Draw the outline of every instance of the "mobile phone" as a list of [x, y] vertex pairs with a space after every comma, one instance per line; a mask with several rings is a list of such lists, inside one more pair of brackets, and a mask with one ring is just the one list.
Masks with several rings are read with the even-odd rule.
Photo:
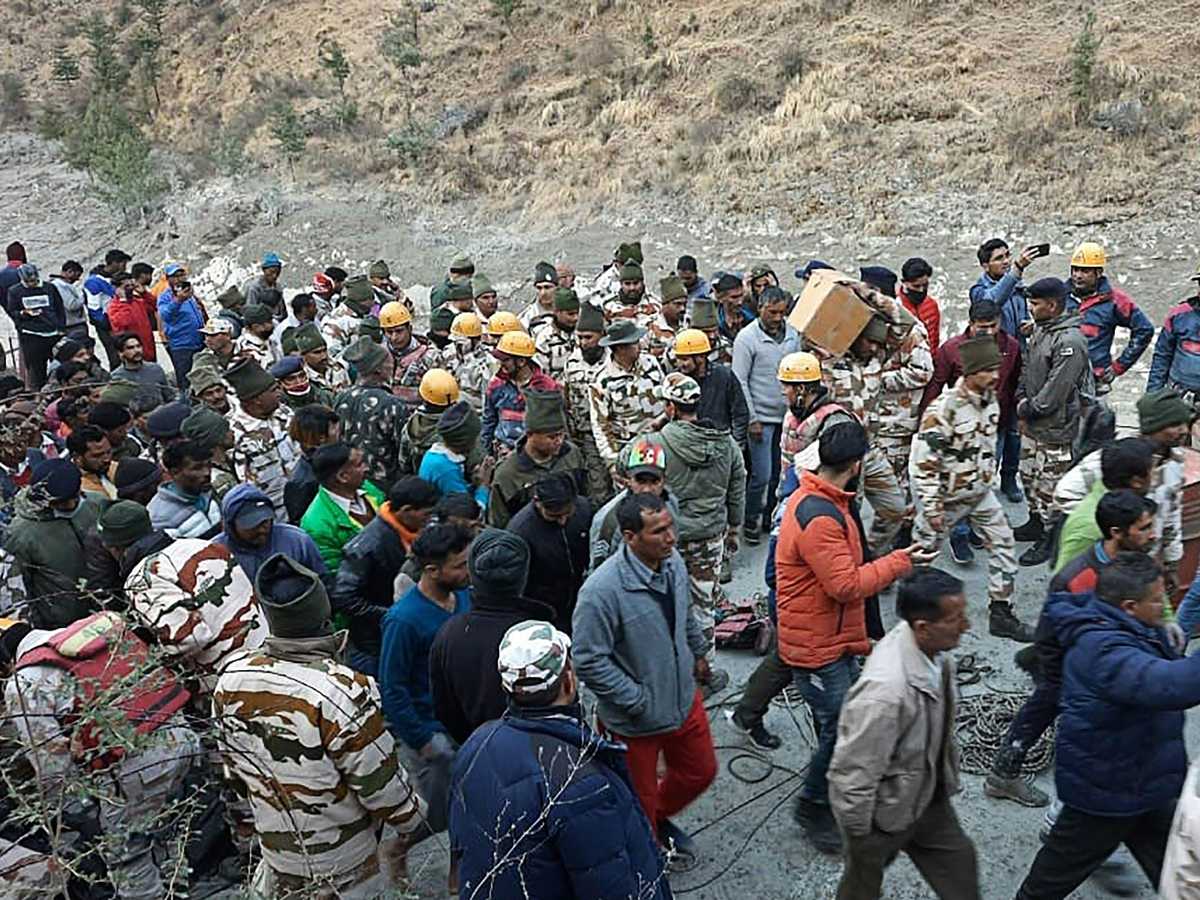
[[1028, 249], [1032, 250], [1035, 258], [1038, 258], [1048, 256], [1050, 252], [1050, 243], [1041, 243], [1043, 244], [1031, 245]]

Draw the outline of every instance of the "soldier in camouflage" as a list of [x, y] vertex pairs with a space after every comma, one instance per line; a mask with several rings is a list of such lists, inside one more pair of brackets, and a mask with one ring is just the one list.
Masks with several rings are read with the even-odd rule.
[[732, 365], [733, 341], [721, 332], [715, 301], [708, 299], [697, 299], [693, 304], [689, 325], [704, 332], [708, 338], [712, 347], [709, 358], [711, 362], [724, 365]]
[[404, 425], [399, 446], [398, 459], [400, 475], [414, 475], [419, 471], [422, 458], [427, 450], [438, 440], [437, 425], [442, 414], [460, 399], [460, 390], [454, 378], [442, 369], [431, 369], [424, 376], [419, 390], [423, 403], [408, 418]]
[[208, 368], [223, 374], [234, 358], [235, 325], [231, 320], [213, 315], [200, 330], [204, 337], [205, 348], [196, 354], [193, 359], [193, 368]]
[[218, 674], [237, 651], [258, 649], [268, 634], [249, 580], [228, 549], [207, 539], [178, 539], [160, 551], [147, 556], [132, 569], [125, 583], [129, 619], [152, 633], [174, 669], [196, 680], [205, 698], [210, 695]]
[[368, 462], [372, 483], [391, 486], [401, 476], [400, 459], [401, 444], [408, 413], [407, 406], [387, 389], [393, 378], [393, 357], [388, 351], [364, 335], [344, 352], [344, 359], [354, 365], [358, 373], [358, 382], [336, 397], [334, 408], [339, 417], [342, 441], [354, 447], [361, 448]]
[[599, 308], [592, 303], [584, 303], [576, 329], [576, 346], [568, 358], [564, 374], [563, 392], [567, 418], [567, 437], [582, 452], [587, 476], [586, 494], [594, 509], [599, 509], [612, 497], [613, 489], [609, 470], [599, 453], [591, 425], [590, 386], [604, 365], [605, 349], [599, 344], [604, 332], [603, 316]]
[[995, 389], [999, 378], [1000, 348], [989, 335], [962, 342], [959, 348], [963, 375], [956, 389], [942, 394], [926, 411], [912, 447], [909, 471], [918, 507], [913, 538], [928, 549], [938, 549], [946, 535], [961, 519], [968, 519], [988, 550], [989, 631], [992, 635], [1031, 643], [1034, 629], [1018, 620], [1011, 605], [1017, 568], [1013, 532], [993, 490], [998, 463], [995, 457], [1000, 415]]
[[629, 319], [638, 327], [647, 331], [651, 323], [655, 321], [661, 312], [661, 302], [646, 290], [644, 275], [641, 265], [636, 263], [628, 263], [620, 269], [621, 287], [619, 292], [603, 302], [602, 309], [606, 321], [610, 323], [622, 319]]
[[309, 322], [297, 328], [293, 335], [297, 350], [304, 364], [304, 368], [311, 382], [329, 391], [335, 396], [351, 384], [348, 371], [342, 363], [330, 356], [327, 342], [316, 324]]
[[621, 284], [621, 270], [627, 263], [634, 263], [640, 266], [644, 263], [644, 257], [640, 242], [627, 242], [619, 245], [614, 254], [612, 263], [607, 267], [594, 279], [588, 295], [593, 301], [598, 302], [612, 296], [620, 290]]
[[529, 334], [554, 317], [554, 297], [558, 288], [556, 268], [552, 264], [542, 261], [535, 266], [534, 284], [537, 298], [523, 309], [517, 317], [522, 329]]
[[[227, 772], [245, 785], [263, 855], [253, 886], [263, 898], [305, 897], [326, 900], [373, 900], [400, 886], [391, 883], [380, 851], [402, 850], [429, 831], [423, 824], [427, 810], [398, 761], [394, 740], [386, 726], [375, 681], [338, 661], [346, 635], [334, 632], [326, 590], [317, 575], [278, 553], [260, 567], [255, 586], [272, 632], [262, 647], [230, 663], [220, 676], [211, 705]], [[381, 848], [379, 834], [385, 825], [399, 833], [393, 848]]]
[[286, 521], [286, 511], [283, 500], [285, 484], [300, 455], [299, 450], [287, 434], [292, 410], [280, 404], [280, 389], [278, 383], [251, 358], [240, 362], [226, 373], [226, 379], [238, 393], [239, 404], [230, 421], [235, 442], [229, 458], [240, 480], [258, 486], [271, 500], [279, 520]]
[[364, 320], [370, 316], [374, 300], [373, 288], [365, 275], [359, 275], [349, 279], [343, 284], [342, 301], [321, 321], [321, 333], [325, 337], [329, 354], [336, 357], [357, 340]]
[[608, 349], [608, 358], [590, 385], [590, 410], [592, 431], [599, 455], [611, 474], [615, 476], [619, 452], [637, 435], [652, 427], [653, 420], [664, 411], [660, 390], [663, 380], [663, 372], [657, 361], [647, 353], [641, 352], [640, 343], [646, 332], [631, 319], [623, 318], [610, 324], [599, 344]]
[[678, 276], [672, 275], [660, 280], [661, 306], [658, 315], [647, 324], [646, 349], [665, 366], [669, 365], [668, 352], [674, 343], [677, 333], [685, 327], [685, 314], [687, 303], [687, 292]]
[[222, 416], [228, 415], [233, 407], [223, 375], [224, 370], [220, 371], [203, 366], [194, 366], [189, 373], [189, 394], [193, 405], [203, 405]]
[[269, 307], [259, 304], [250, 304], [245, 309], [243, 316], [244, 328], [234, 345], [234, 356], [241, 358], [254, 358], [264, 370], [269, 370], [278, 360], [278, 352], [271, 338], [275, 325], [273, 314]]
[[269, 374], [279, 382], [281, 389], [281, 403], [293, 411], [302, 406], [316, 404], [332, 407], [334, 396], [329, 390], [311, 381], [300, 357], [296, 355], [284, 356], [269, 370]]
[[575, 347], [575, 332], [580, 314], [581, 304], [574, 290], [557, 288], [554, 295], [554, 312], [552, 318], [544, 322], [532, 334], [536, 350], [535, 360], [546, 374], [561, 384], [565, 374], [567, 360]]
[[902, 488], [908, 497], [908, 462], [913, 439], [920, 423], [918, 412], [924, 388], [932, 378], [933, 362], [927, 330], [920, 322], [912, 322], [910, 328], [896, 324], [890, 327], [880, 376], [882, 391], [878, 411], [879, 419], [878, 442], [890, 462]]
[[893, 467], [878, 442], [880, 400], [883, 392], [881, 353], [888, 336], [889, 322], [881, 315], [874, 315], [845, 356], [825, 368], [825, 373], [836, 397], [847, 405], [867, 430], [870, 447], [862, 465], [861, 488], [874, 513], [868, 539], [871, 550], [877, 557], [886, 554], [904, 522], [911, 518], [912, 512]]
[[464, 312], [456, 315], [451, 324], [450, 333], [450, 342], [443, 352], [443, 367], [453, 375], [463, 398], [468, 401], [477, 412], [481, 412], [486, 388], [492, 376], [494, 359], [482, 340], [484, 325], [476, 312]]

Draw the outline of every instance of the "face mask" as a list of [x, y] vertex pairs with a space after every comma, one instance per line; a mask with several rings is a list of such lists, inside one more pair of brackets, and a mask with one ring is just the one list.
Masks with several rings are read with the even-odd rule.
[[444, 349], [448, 344], [450, 340], [449, 335], [443, 335], [432, 333], [428, 335], [429, 340], [439, 349]]
[[590, 364], [594, 364], [600, 360], [603, 356], [605, 347], [597, 346], [581, 349], [581, 354], [586, 362]]
[[297, 386], [285, 387], [284, 389], [289, 395], [296, 396], [301, 396], [308, 393], [311, 387], [310, 382], [306, 379], [301, 385]]
[[844, 489], [848, 493], [855, 494], [858, 492], [860, 485], [860, 474], [856, 474], [853, 478], [848, 481]]
[[908, 289], [905, 292], [909, 300], [911, 300], [914, 304], [918, 304], [922, 302], [926, 299], [928, 292], [924, 290], [916, 290]]

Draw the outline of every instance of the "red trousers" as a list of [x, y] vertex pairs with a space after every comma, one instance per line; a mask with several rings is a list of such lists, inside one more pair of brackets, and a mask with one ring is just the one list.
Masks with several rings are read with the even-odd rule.
[[[613, 735], [628, 746], [626, 760], [634, 788], [656, 835], [661, 821], [679, 812], [704, 792], [717, 776], [717, 763], [709, 723], [699, 690], [697, 690], [688, 717], [681, 727], [671, 732], [641, 737]], [[666, 776], [659, 782], [657, 766], [660, 750], [666, 762]]]

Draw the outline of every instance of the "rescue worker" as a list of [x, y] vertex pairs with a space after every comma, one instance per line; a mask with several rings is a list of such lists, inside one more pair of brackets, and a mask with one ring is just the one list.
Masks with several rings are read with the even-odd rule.
[[604, 301], [601, 307], [607, 322], [611, 323], [618, 319], [630, 319], [641, 329], [648, 330], [649, 326], [657, 317], [661, 310], [661, 302], [647, 291], [642, 268], [640, 264], [630, 262], [623, 266], [620, 273], [621, 283], [619, 292]]
[[414, 475], [419, 471], [421, 458], [437, 439], [437, 423], [443, 412], [459, 400], [460, 390], [457, 381], [446, 369], [429, 369], [422, 378], [419, 391], [423, 402], [408, 418], [404, 424], [398, 451], [400, 473], [406, 475]]
[[559, 390], [558, 384], [543, 371], [533, 358], [536, 352], [533, 339], [523, 332], [510, 332], [503, 335], [493, 355], [500, 363], [500, 369], [488, 384], [484, 402], [480, 446], [489, 454], [495, 447], [501, 454], [513, 450], [525, 432], [524, 419], [525, 404], [523, 392], [528, 389]]
[[676, 334], [684, 328], [687, 302], [687, 291], [682, 282], [677, 276], [672, 275], [660, 280], [661, 305], [658, 315], [647, 324], [646, 349], [667, 366], [666, 355], [673, 344]]
[[279, 521], [287, 521], [283, 491], [289, 475], [300, 456], [300, 450], [287, 434], [292, 411], [280, 403], [280, 388], [278, 382], [253, 359], [244, 359], [229, 369], [225, 377], [238, 394], [239, 404], [230, 421], [235, 443], [229, 457], [241, 482], [257, 485], [267, 494], [275, 508]]
[[664, 408], [660, 392], [664, 376], [659, 363], [648, 353], [642, 353], [640, 344], [646, 332], [631, 319], [622, 317], [609, 325], [598, 345], [608, 349], [608, 357], [590, 385], [590, 406], [592, 431], [600, 457], [615, 480], [618, 456], [622, 448], [638, 434], [647, 429]]
[[535, 266], [534, 283], [536, 297], [517, 317], [522, 329], [531, 334], [537, 327], [554, 317], [554, 294], [558, 289], [556, 268], [552, 264], [542, 261]]
[[385, 305], [380, 309], [379, 322], [393, 360], [392, 392], [401, 399], [410, 412], [420, 404], [419, 389], [421, 378], [428, 369], [437, 367], [440, 355], [427, 338], [414, 334], [410, 309], [402, 303], [394, 302]]
[[464, 312], [456, 315], [452, 321], [450, 331], [451, 341], [443, 353], [444, 366], [454, 377], [463, 396], [478, 412], [482, 411], [484, 394], [492, 373], [491, 369], [492, 357], [482, 341], [484, 325], [477, 313]]
[[1197, 293], [1172, 308], [1165, 319], [1156, 341], [1147, 388], [1148, 392], [1167, 386], [1173, 387], [1187, 400], [1193, 402], [1200, 393], [1200, 266], [1190, 280], [1196, 284]]
[[388, 389], [393, 380], [393, 355], [363, 334], [342, 354], [345, 361], [354, 365], [358, 373], [358, 381], [336, 397], [335, 408], [340, 420], [341, 440], [362, 449], [370, 467], [370, 478], [377, 484], [390, 485], [400, 477], [400, 451], [403, 432], [409, 412], [404, 402]]

